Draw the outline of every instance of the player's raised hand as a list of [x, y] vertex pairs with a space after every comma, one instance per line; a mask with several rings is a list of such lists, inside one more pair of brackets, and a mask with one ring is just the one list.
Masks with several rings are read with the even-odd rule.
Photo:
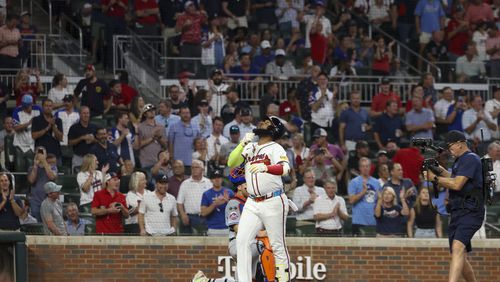
[[255, 163], [257, 164], [252, 164], [249, 168], [250, 173], [260, 173], [267, 172], [267, 166], [263, 163]]
[[249, 143], [253, 141], [255, 134], [253, 132], [249, 132], [247, 133], [246, 133], [244, 137], [240, 142], [240, 143], [242, 146], [246, 146]]

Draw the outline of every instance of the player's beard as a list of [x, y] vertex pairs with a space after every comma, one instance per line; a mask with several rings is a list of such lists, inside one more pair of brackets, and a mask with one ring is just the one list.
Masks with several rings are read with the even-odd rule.
[[254, 129], [253, 130], [253, 134], [254, 132], [256, 136], [257, 135], [260, 138], [265, 136], [270, 137], [273, 135], [271, 134], [270, 130], [258, 128]]

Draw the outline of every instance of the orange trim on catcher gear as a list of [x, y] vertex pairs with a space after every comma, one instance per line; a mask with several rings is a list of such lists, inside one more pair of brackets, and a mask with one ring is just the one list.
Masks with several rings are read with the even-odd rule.
[[257, 237], [256, 239], [262, 243], [264, 247], [264, 249], [261, 254], [260, 256], [260, 260], [263, 272], [268, 281], [273, 282], [271, 281], [275, 281], [276, 275], [275, 259], [269, 240], [270, 239], [266, 236], [267, 237]]

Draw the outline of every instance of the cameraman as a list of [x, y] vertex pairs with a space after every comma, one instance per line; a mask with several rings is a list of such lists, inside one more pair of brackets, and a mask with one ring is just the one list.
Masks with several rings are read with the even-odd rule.
[[482, 171], [482, 165], [479, 156], [469, 150], [466, 140], [465, 135], [461, 132], [454, 130], [448, 133], [446, 137], [447, 148], [455, 159], [451, 174], [444, 168], [440, 166], [440, 175], [436, 176], [433, 172], [429, 171], [424, 172], [424, 177], [437, 181], [438, 185], [449, 189], [449, 208], [451, 215], [448, 232], [450, 248], [452, 255], [449, 277], [449, 281], [458, 281], [461, 275], [468, 281], [476, 281], [472, 267], [467, 258], [465, 250], [470, 253], [471, 249], [471, 239], [476, 231], [481, 227], [484, 217], [485, 208], [484, 205], [485, 202], [482, 193], [483, 180]]

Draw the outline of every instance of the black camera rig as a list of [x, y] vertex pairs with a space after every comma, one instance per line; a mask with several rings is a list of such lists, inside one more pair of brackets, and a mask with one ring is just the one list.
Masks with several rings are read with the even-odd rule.
[[488, 205], [491, 205], [493, 199], [494, 193], [496, 186], [496, 175], [493, 171], [493, 160], [489, 157], [482, 157], [481, 160], [483, 176], [483, 198]]
[[[420, 148], [422, 154], [425, 155], [427, 151], [431, 150], [433, 152], [439, 154], [446, 150], [442, 148], [433, 144], [433, 140], [428, 138], [413, 138], [412, 141], [413, 146]], [[429, 171], [429, 170], [438, 176], [442, 173], [441, 169], [440, 169], [438, 161], [434, 158], [425, 158], [420, 171], [421, 171], [422, 175], [424, 171]], [[427, 181], [433, 184], [434, 195], [435, 199], [439, 197], [439, 190], [437, 182], [435, 180], [427, 179]]]

